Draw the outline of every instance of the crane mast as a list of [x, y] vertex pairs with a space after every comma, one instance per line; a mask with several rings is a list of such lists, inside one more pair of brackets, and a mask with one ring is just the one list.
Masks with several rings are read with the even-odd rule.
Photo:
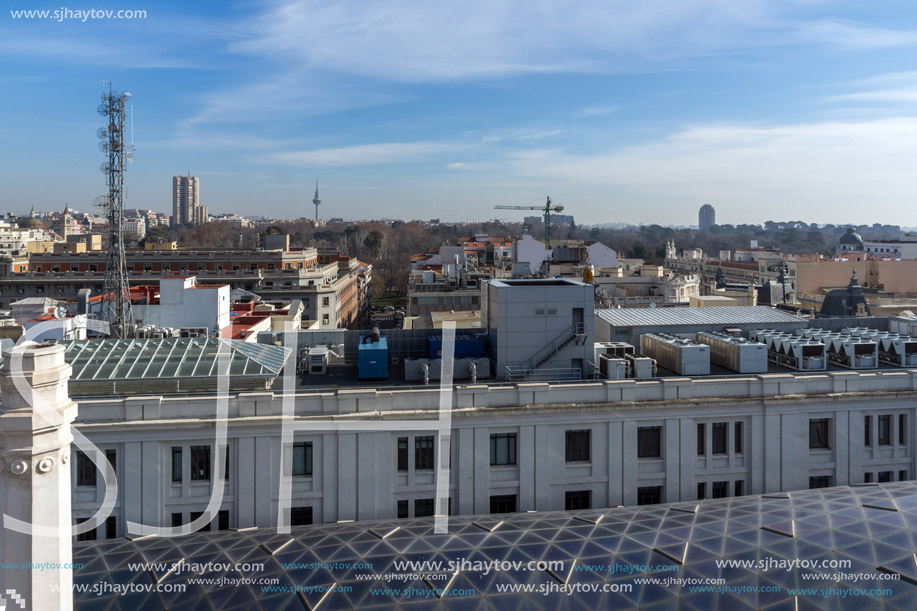
[[545, 246], [546, 250], [550, 250], [551, 212], [559, 213], [564, 210], [564, 206], [560, 204], [552, 204], [551, 198], [548, 195], [546, 202], [543, 206], [503, 206], [499, 205], [494, 207], [494, 209], [515, 210], [538, 210], [543, 212], [544, 223], [545, 227]]

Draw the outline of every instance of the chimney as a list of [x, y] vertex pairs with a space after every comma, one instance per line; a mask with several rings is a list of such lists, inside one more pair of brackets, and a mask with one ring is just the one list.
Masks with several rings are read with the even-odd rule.
[[[0, 375], [0, 512], [36, 527], [59, 529], [59, 536], [21, 533], [14, 528], [0, 526], [0, 564], [18, 565], [20, 569], [0, 569], [0, 588], [9, 609], [19, 608], [18, 601], [24, 602], [27, 609], [59, 609], [67, 611], [73, 609], [72, 571], [55, 568], [40, 570], [23, 570], [23, 566], [38, 564], [56, 566], [72, 563], [70, 446], [72, 441], [71, 424], [77, 414], [77, 405], [69, 399], [67, 381], [71, 374], [71, 367], [65, 363], [63, 345], [34, 344], [3, 351], [4, 361]], [[15, 352], [21, 354], [21, 369], [12, 357]], [[61, 586], [54, 591], [52, 584]]]

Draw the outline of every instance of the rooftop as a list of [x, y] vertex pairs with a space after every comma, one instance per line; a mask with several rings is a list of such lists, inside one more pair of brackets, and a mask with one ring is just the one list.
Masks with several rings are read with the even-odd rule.
[[613, 326], [628, 327], [678, 325], [765, 325], [781, 323], [804, 323], [808, 320], [774, 308], [763, 306], [712, 306], [700, 308], [683, 307], [663, 308], [633, 308], [596, 310], [596, 315]]
[[[707, 501], [563, 512], [559, 511], [449, 517], [447, 534], [435, 534], [433, 517], [296, 527], [287, 535], [268, 528], [204, 533], [172, 538], [118, 539], [74, 544], [74, 583], [88, 588], [74, 591], [76, 609], [136, 608], [279, 609], [523, 609], [554, 608], [577, 609], [778, 609], [827, 608], [870, 608], [913, 609], [917, 604], [914, 528], [917, 524], [917, 482], [897, 482], [735, 497]], [[715, 561], [725, 559], [794, 563], [799, 560], [844, 562], [843, 574], [899, 575], [897, 580], [836, 581], [807, 568], [777, 569], [719, 567]], [[471, 568], [422, 574], [420, 579], [389, 581], [365, 577], [412, 572], [395, 569], [395, 561], [441, 561], [444, 566], [457, 559], [471, 562], [518, 561], [520, 569], [482, 571]], [[639, 577], [725, 579], [729, 586], [749, 586], [740, 593], [692, 592], [687, 585], [640, 584]], [[278, 579], [277, 587], [312, 586], [314, 591], [268, 593], [256, 585], [208, 588], [192, 582], [202, 576], [215, 579]], [[861, 588], [865, 592], [843, 602], [839, 595], [820, 597], [821, 607], [789, 594], [787, 588]], [[125, 571], [126, 563], [163, 563], [167, 568], [182, 560], [190, 566], [211, 563], [209, 571]], [[111, 591], [93, 592], [93, 584], [150, 586], [153, 591], [134, 591], [123, 599]], [[516, 584], [555, 588], [545, 596], [501, 591]], [[633, 585], [630, 592], [584, 592], [583, 584]], [[347, 568], [282, 568], [289, 564], [347, 563]], [[240, 574], [231, 568], [237, 563], [260, 563], [265, 570]], [[530, 561], [563, 562], [552, 570], [525, 570]], [[156, 584], [187, 584], [185, 592], [155, 593]], [[454, 594], [440, 601], [433, 588], [450, 588]], [[558, 591], [562, 584], [582, 584], [569, 595]], [[633, 572], [606, 570], [615, 564], [630, 568]], [[888, 589], [887, 595], [867, 593], [872, 588]], [[404, 590], [415, 588], [416, 596], [402, 596]], [[363, 562], [371, 568], [349, 568]], [[662, 567], [677, 567], [675, 574]]]

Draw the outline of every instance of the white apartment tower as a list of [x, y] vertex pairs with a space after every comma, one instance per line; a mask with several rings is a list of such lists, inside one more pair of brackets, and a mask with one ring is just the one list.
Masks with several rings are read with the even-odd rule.
[[189, 223], [196, 225], [208, 222], [207, 207], [199, 205], [199, 177], [192, 177], [189, 172], [189, 176], [173, 176], [173, 207], [172, 222], [173, 226]]

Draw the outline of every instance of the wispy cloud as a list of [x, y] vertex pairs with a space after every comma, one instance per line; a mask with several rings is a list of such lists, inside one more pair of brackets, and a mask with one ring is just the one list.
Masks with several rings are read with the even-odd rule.
[[847, 84], [847, 88], [855, 90], [853, 92], [832, 96], [826, 100], [830, 102], [852, 102], [889, 103], [893, 104], [917, 102], [917, 71], [908, 71], [880, 75], [867, 79], [863, 79]]
[[459, 144], [439, 142], [387, 142], [343, 147], [281, 152], [269, 156], [273, 161], [284, 164], [307, 167], [357, 166], [422, 161], [443, 153], [453, 153], [468, 148]]
[[577, 110], [574, 114], [576, 118], [584, 118], [609, 115], [618, 111], [620, 107], [607, 105], [605, 106], [593, 106], [587, 107]]

